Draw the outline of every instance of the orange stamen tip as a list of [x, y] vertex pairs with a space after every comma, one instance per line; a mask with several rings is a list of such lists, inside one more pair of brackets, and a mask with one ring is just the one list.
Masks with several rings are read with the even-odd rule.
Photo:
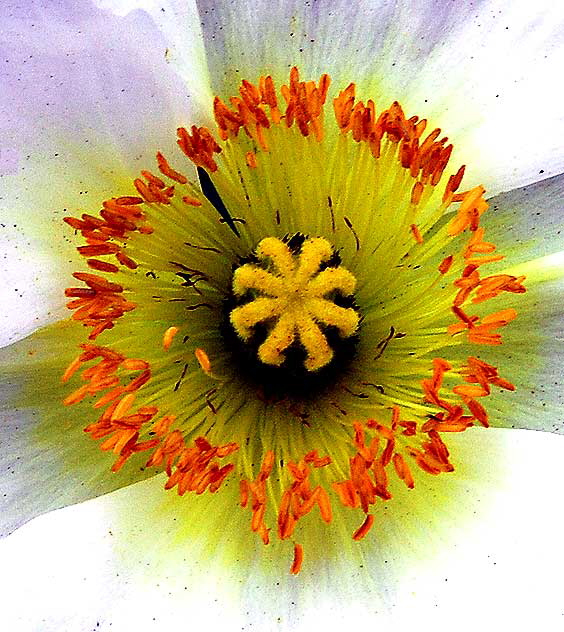
[[250, 508], [252, 512], [251, 525], [251, 530], [259, 535], [265, 545], [269, 544], [269, 534], [270, 530], [266, 525], [264, 519], [266, 511], [267, 496], [266, 489], [266, 482], [271, 472], [274, 462], [275, 457], [273, 451], [267, 451], [263, 459], [260, 471], [257, 477], [254, 481], [250, 481], [244, 480], [240, 482], [240, 495], [242, 507], [247, 507], [249, 499], [251, 499]]
[[202, 348], [198, 348], [194, 350], [194, 354], [201, 368], [207, 375], [211, 375], [211, 362], [206, 352]]
[[417, 243], [421, 244], [425, 241], [424, 240], [416, 224], [411, 224], [410, 229], [412, 234], [414, 238]]
[[194, 197], [188, 196], [184, 196], [183, 195], [182, 200], [186, 205], [197, 207], [202, 206], [202, 202], [198, 199]]
[[262, 480], [266, 480], [270, 475], [272, 471], [274, 465], [275, 457], [274, 451], [269, 450], [264, 454], [263, 460], [259, 474], [259, 478]]
[[84, 385], [72, 393], [63, 400], [63, 405], [68, 406], [78, 403], [84, 399], [88, 393], [88, 386]]
[[221, 148], [218, 144], [209, 130], [204, 127], [197, 128], [194, 124], [189, 132], [183, 127], [177, 129], [178, 138], [177, 143], [185, 155], [196, 165], [213, 172], [217, 171], [218, 167], [213, 157], [214, 153], [221, 153]]
[[371, 514], [367, 514], [365, 519], [361, 526], [355, 531], [352, 537], [353, 540], [358, 541], [364, 538], [370, 530], [374, 522], [374, 516]]
[[156, 156], [157, 160], [158, 167], [163, 175], [167, 176], [171, 179], [181, 184], [186, 184], [188, 181], [187, 177], [172, 168], [164, 156], [161, 152], [157, 152]]
[[61, 379], [64, 382], [68, 381], [80, 367], [82, 365], [82, 361], [80, 357], [74, 360], [67, 368], [64, 373]]
[[129, 393], [119, 400], [117, 405], [114, 409], [111, 415], [111, 419], [115, 420], [120, 418], [124, 416], [130, 409], [135, 399], [135, 393]]
[[423, 184], [418, 180], [413, 186], [411, 196], [411, 203], [415, 205], [419, 204], [424, 190]]
[[294, 555], [293, 562], [290, 569], [291, 574], [295, 575], [299, 573], [301, 569], [303, 561], [303, 549], [302, 545], [296, 543], [294, 546]]
[[249, 168], [257, 168], [258, 165], [256, 153], [252, 151], [248, 151], [246, 154], [246, 163]]
[[165, 332], [163, 336], [163, 347], [165, 351], [168, 351], [170, 348], [174, 338], [179, 331], [179, 327], [171, 326]]
[[393, 456], [393, 462], [395, 470], [399, 478], [404, 481], [404, 482], [409, 489], [413, 489], [415, 484], [412, 474], [408, 466], [403, 457], [400, 453], [396, 452]]
[[93, 259], [87, 259], [87, 265], [91, 268], [100, 271], [104, 272], [115, 273], [119, 271], [119, 267], [114, 264], [107, 262], [99, 260]]
[[447, 274], [451, 267], [454, 260], [453, 254], [448, 256], [444, 258], [438, 268], [439, 272], [443, 275]]

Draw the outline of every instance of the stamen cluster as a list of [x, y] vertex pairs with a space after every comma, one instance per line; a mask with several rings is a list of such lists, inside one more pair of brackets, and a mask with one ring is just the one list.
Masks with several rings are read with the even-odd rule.
[[[244, 199], [239, 214], [250, 199], [232, 192], [258, 180], [277, 141], [298, 152], [343, 148], [349, 160], [370, 161], [363, 174], [384, 173], [378, 181], [395, 202], [387, 235], [398, 276], [408, 270], [418, 292], [413, 332], [403, 333], [386, 320], [373, 340], [363, 340], [370, 366], [355, 367], [359, 382], [342, 383], [321, 400], [314, 420], [293, 401], [262, 401], [255, 391], [248, 396], [267, 419], [269, 413], [288, 424], [283, 442], [266, 422], [260, 427], [245, 405], [223, 416], [237, 379], [237, 366], [225, 378], [215, 367], [229, 353], [207, 346], [224, 315], [220, 307], [234, 295], [238, 301], [230, 313], [230, 322], [240, 340], [249, 341], [261, 327], [267, 331], [258, 349], [258, 359], [272, 368], [283, 365], [291, 349], [299, 343], [305, 352], [304, 367], [311, 373], [324, 369], [334, 356], [325, 331], [332, 328], [349, 341], [359, 332], [359, 313], [338, 303], [335, 297], [349, 297], [374, 276], [361, 268], [385, 242], [372, 239], [376, 227], [318, 185], [330, 218], [324, 222], [332, 243], [323, 237], [305, 238], [298, 253], [282, 237], [295, 229], [296, 217], [284, 227], [279, 210], [272, 207], [271, 230], [256, 235], [248, 218], [221, 218], [196, 183], [157, 153], [158, 176], [146, 170], [132, 183], [137, 194], [109, 198], [97, 214], [64, 218], [86, 241], [77, 249], [93, 272], [76, 272], [73, 276], [85, 286], [66, 289], [74, 319], [89, 329], [88, 338], [63, 376], [65, 383], [79, 373], [81, 384], [63, 400], [67, 407], [89, 399], [99, 417], [83, 429], [117, 458], [111, 468], [116, 472], [135, 455], [145, 454], [145, 466], [163, 469], [167, 476], [166, 488], [181, 494], [223, 491], [227, 479], [239, 482], [240, 505], [251, 512], [250, 528], [268, 545], [274, 524], [278, 541], [298, 537], [305, 517], [317, 513], [324, 523], [334, 522], [337, 509], [360, 511], [363, 523], [350, 535], [355, 541], [364, 538], [376, 522], [376, 506], [393, 498], [393, 476], [411, 490], [419, 473], [437, 475], [455, 469], [443, 436], [491, 423], [483, 401], [496, 389], [513, 390], [515, 386], [472, 350], [457, 363], [438, 356], [437, 349], [454, 345], [500, 345], [502, 329], [518, 315], [510, 306], [479, 316], [469, 310], [501, 295], [524, 293], [523, 277], [503, 273], [482, 275], [483, 266], [503, 260], [479, 224], [488, 207], [481, 185], [459, 192], [465, 166], [443, 179], [453, 147], [437, 128], [424, 136], [427, 120], [406, 116], [397, 101], [378, 114], [374, 101], [356, 102], [356, 84], [351, 84], [333, 99], [336, 126], [331, 137], [323, 122], [330, 78], [323, 74], [318, 83], [301, 81], [294, 67], [288, 84], [278, 91], [271, 77], [261, 77], [256, 85], [244, 80], [237, 96], [213, 101], [218, 135], [204, 127], [178, 128], [178, 144], [184, 156], [235, 199]], [[394, 390], [379, 382], [394, 344], [406, 344], [419, 339], [417, 368]], [[339, 226], [354, 237], [352, 272], [332, 262]], [[151, 335], [159, 327], [159, 341], [149, 350], [129, 347], [139, 312], [149, 321]], [[180, 222], [193, 222], [202, 231], [178, 245], [199, 260], [182, 260], [168, 243]], [[339, 397], [366, 401], [368, 388], [374, 387], [374, 414], [358, 420], [341, 405]], [[169, 319], [160, 293], [167, 273], [176, 281], [169, 304], [184, 305], [183, 322]], [[237, 267], [243, 250], [241, 235], [255, 248], [256, 260]], [[211, 310], [203, 326], [190, 330], [190, 318], [196, 309]], [[348, 182], [338, 192], [344, 201], [358, 200], [346, 173], [337, 172]], [[294, 541], [293, 574], [301, 570], [303, 546]], [[388, 306], [382, 300], [369, 316], [384, 321]], [[193, 422], [182, 407], [187, 400], [200, 415]], [[131, 326], [125, 343], [116, 332], [126, 321]], [[223, 274], [224, 286], [215, 281], [207, 266]], [[404, 289], [401, 306], [411, 308], [409, 290]], [[426, 266], [426, 278], [414, 277], [421, 263]], [[299, 225], [296, 229], [316, 235], [324, 232]], [[447, 224], [439, 221], [454, 210], [453, 219]], [[216, 293], [205, 297], [204, 283]], [[247, 430], [239, 432], [236, 414]], [[446, 254], [440, 263], [434, 259], [439, 251]], [[214, 239], [224, 228], [229, 237]], [[322, 434], [326, 423], [331, 423], [331, 433]], [[427, 295], [441, 300], [429, 306]], [[179, 395], [186, 384], [189, 397]]]

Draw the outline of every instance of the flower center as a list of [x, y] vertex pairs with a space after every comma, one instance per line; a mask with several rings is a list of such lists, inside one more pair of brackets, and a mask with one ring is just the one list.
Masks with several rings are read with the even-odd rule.
[[266, 332], [266, 337], [258, 349], [258, 357], [265, 364], [280, 366], [285, 362], [284, 353], [298, 338], [305, 351], [304, 367], [309, 371], [316, 371], [328, 364], [335, 355], [322, 329], [322, 325], [335, 327], [343, 338], [349, 338], [358, 329], [359, 317], [354, 309], [339, 306], [331, 295], [338, 291], [348, 296], [353, 293], [356, 283], [354, 276], [341, 266], [323, 267], [334, 254], [333, 249], [328, 241], [322, 238], [307, 239], [303, 242], [299, 256], [295, 257], [287, 243], [272, 236], [260, 241], [255, 254], [261, 263], [270, 259], [274, 270], [269, 270], [260, 265], [248, 263], [236, 269], [233, 280], [233, 292], [238, 297], [251, 296], [249, 301], [231, 311], [230, 320], [238, 335], [246, 342], [251, 340], [254, 327], [259, 323], [271, 323]]
[[309, 239], [299, 233], [284, 239], [269, 236], [259, 243], [250, 260], [235, 270], [232, 283], [232, 298], [228, 306], [229, 332], [234, 332], [236, 336], [228, 335], [229, 342], [237, 352], [237, 363], [242, 364], [249, 376], [270, 394], [282, 396], [312, 393], [336, 378], [337, 369], [341, 372], [353, 355], [360, 321], [353, 297], [356, 281], [355, 276], [341, 265], [340, 257], [328, 240], [318, 237]]
[[[514, 390], [513, 384], [486, 360], [488, 346], [502, 344], [501, 330], [518, 315], [506, 295], [524, 293], [523, 279], [498, 268], [503, 257], [487, 239], [481, 220], [488, 207], [480, 184], [459, 192], [465, 167], [452, 171], [448, 165], [453, 148], [438, 128], [426, 133], [427, 120], [406, 116], [397, 101], [379, 114], [374, 101], [358, 101], [353, 83], [333, 95], [333, 121], [324, 120], [331, 79], [323, 74], [318, 83], [300, 80], [297, 68], [292, 69], [289, 83], [278, 90], [271, 77], [260, 77], [257, 86], [243, 80], [238, 96], [213, 102], [217, 131], [195, 126], [178, 129], [178, 147], [196, 168], [198, 182], [173, 167], [161, 153], [156, 154], [160, 176], [144, 169], [129, 194], [105, 200], [99, 214], [64, 219], [86, 242], [77, 249], [93, 272], [73, 273], [85, 286], [66, 289], [74, 319], [89, 329], [88, 338], [62, 378], [66, 381], [79, 371], [81, 380], [63, 402], [70, 406], [90, 399], [94, 416], [84, 430], [116, 459], [111, 469], [155, 467], [167, 472], [166, 489], [176, 488], [179, 495], [223, 492], [230, 511], [237, 502], [250, 513], [250, 528], [266, 544], [295, 538], [293, 574], [302, 564], [302, 542], [315, 548], [322, 539], [311, 512], [325, 523], [345, 524], [350, 509], [362, 514], [351, 539], [361, 540], [386, 517], [381, 507], [397, 493], [398, 484], [413, 489], [419, 476], [453, 472], [447, 436], [490, 422], [484, 402], [499, 389]], [[493, 275], [486, 272], [490, 263], [498, 266]], [[179, 155], [173, 163], [184, 171]]]

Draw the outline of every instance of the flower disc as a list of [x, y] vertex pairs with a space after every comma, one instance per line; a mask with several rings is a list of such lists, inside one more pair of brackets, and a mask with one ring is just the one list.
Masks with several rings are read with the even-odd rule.
[[277, 90], [270, 77], [260, 77], [257, 86], [243, 80], [239, 95], [213, 104], [218, 131], [196, 126], [178, 129], [179, 155], [172, 161], [157, 153], [158, 175], [144, 170], [134, 184], [136, 191], [105, 201], [99, 214], [65, 219], [87, 242], [78, 248], [91, 270], [73, 274], [83, 285], [66, 290], [74, 319], [88, 328], [87, 338], [63, 379], [82, 380], [65, 399], [65, 404], [91, 403], [94, 417], [85, 430], [114, 456], [113, 471], [135, 462], [167, 472], [166, 488], [183, 494], [224, 493], [248, 515], [250, 529], [265, 543], [292, 539], [295, 556], [290, 571], [297, 574], [304, 558], [303, 538], [319, 521], [338, 526], [341, 515], [353, 509], [359, 519], [348, 537], [358, 542], [376, 528], [378, 508], [392, 499], [393, 479], [412, 490], [418, 477], [454, 471], [445, 437], [490, 422], [483, 401], [497, 389], [515, 388], [486, 358], [488, 345], [501, 345], [501, 329], [517, 316], [513, 308], [489, 309], [486, 303], [503, 293], [523, 293], [523, 277], [483, 272], [487, 264], [503, 258], [487, 240], [480, 219], [488, 207], [481, 185], [459, 192], [465, 168], [447, 172], [452, 147], [437, 128], [426, 134], [426, 120], [406, 117], [397, 101], [379, 113], [373, 101], [357, 101], [354, 83], [334, 95], [332, 120], [325, 109], [331, 79], [323, 74], [318, 83], [301, 81], [294, 67], [288, 84]]

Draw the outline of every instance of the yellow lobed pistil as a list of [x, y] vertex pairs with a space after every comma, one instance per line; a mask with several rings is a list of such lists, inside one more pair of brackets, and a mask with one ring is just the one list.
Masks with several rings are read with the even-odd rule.
[[246, 263], [235, 271], [233, 281], [233, 290], [236, 296], [242, 296], [249, 291], [255, 291], [256, 297], [231, 312], [230, 320], [238, 335], [245, 341], [250, 339], [255, 325], [269, 321], [273, 322], [264, 341], [258, 349], [259, 359], [265, 364], [280, 366], [285, 360], [284, 352], [295, 342], [297, 337], [307, 353], [304, 365], [310, 371], [316, 371], [329, 363], [334, 355], [320, 324], [336, 327], [342, 337], [350, 337], [356, 332], [360, 319], [354, 309], [341, 307], [325, 296], [336, 291], [347, 296], [353, 294], [356, 284], [356, 278], [342, 266], [321, 268], [333, 255], [333, 249], [330, 243], [322, 238], [313, 238], [305, 240], [298, 256], [294, 256], [288, 245], [280, 239], [269, 237], [261, 241], [255, 252], [260, 261], [272, 261], [273, 272], [258, 265]]

